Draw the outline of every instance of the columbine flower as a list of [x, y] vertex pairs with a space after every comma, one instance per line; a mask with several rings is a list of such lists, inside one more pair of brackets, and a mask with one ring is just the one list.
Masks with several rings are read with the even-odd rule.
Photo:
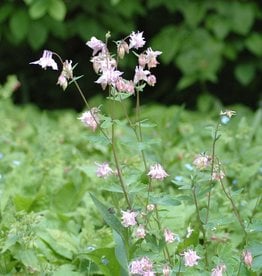
[[102, 88], [105, 89], [107, 85], [110, 85], [115, 86], [119, 77], [124, 73], [119, 71], [112, 68], [107, 68], [109, 69], [104, 69], [101, 76], [95, 81], [96, 83], [101, 84]]
[[186, 238], [189, 238], [194, 230], [192, 228], [191, 230], [190, 224], [187, 228], [187, 231]]
[[117, 51], [118, 55], [121, 59], [124, 58], [125, 53], [127, 53], [128, 55], [129, 51], [129, 47], [127, 43], [128, 42], [126, 42], [123, 40], [117, 43]]
[[194, 159], [193, 163], [197, 168], [201, 170], [207, 168], [211, 163], [212, 158], [205, 154], [200, 154]]
[[113, 170], [112, 170], [107, 162], [105, 162], [101, 164], [97, 163], [96, 164], [98, 167], [96, 171], [96, 174], [98, 177], [105, 178], [113, 173]]
[[144, 225], [139, 225], [135, 232], [135, 236], [138, 238], [143, 238], [141, 239], [145, 238], [146, 234], [146, 231]]
[[229, 118], [230, 118], [235, 115], [236, 115], [236, 111], [231, 110], [227, 110], [223, 112], [222, 110], [220, 113], [220, 115], [223, 116], [224, 115], [228, 117]]
[[148, 85], [153, 86], [154, 86], [156, 82], [156, 78], [155, 75], [151, 74], [147, 77], [147, 81]]
[[135, 260], [130, 263], [129, 268], [129, 272], [132, 274], [137, 275], [141, 275], [145, 276], [145, 275], [149, 276], [150, 275], [154, 275], [154, 272], [152, 271], [153, 267], [153, 265], [149, 258], [147, 257], [142, 257], [141, 259]]
[[130, 35], [129, 45], [129, 49], [133, 48], [137, 49], [143, 47], [145, 43], [143, 36], [143, 32], [136, 32], [138, 33], [132, 32]]
[[95, 55], [100, 51], [104, 51], [106, 48], [106, 47], [105, 43], [100, 40], [99, 41], [96, 37], [92, 37], [89, 41], [86, 42], [86, 45], [90, 47], [90, 48], [94, 50], [93, 51], [92, 55], [94, 56]]
[[164, 276], [169, 276], [171, 272], [171, 271], [170, 267], [168, 265], [164, 265], [163, 270], [162, 271]]
[[171, 243], [175, 241], [175, 236], [173, 232], [168, 229], [165, 229], [164, 231], [164, 235], [166, 243]]
[[98, 114], [99, 110], [98, 108], [92, 108], [91, 111], [84, 112], [78, 119], [86, 126], [90, 128], [94, 131], [95, 131], [98, 126], [99, 122], [99, 118], [97, 112]]
[[48, 50], [44, 50], [42, 57], [38, 60], [33, 62], [30, 62], [30, 64], [38, 64], [44, 69], [46, 69], [48, 67], [52, 67], [53, 70], [58, 70], [58, 68], [57, 64], [52, 57], [53, 53], [52, 52]]
[[212, 173], [212, 180], [217, 181], [221, 180], [225, 177], [225, 173], [221, 170], [219, 168], [215, 167], [213, 172]]
[[246, 266], [251, 267], [253, 259], [251, 252], [247, 250], [244, 250], [242, 254], [244, 262]]
[[136, 217], [138, 214], [137, 212], [131, 211], [130, 210], [126, 211], [121, 210], [122, 215], [121, 220], [122, 218], [122, 225], [125, 227], [133, 226], [137, 224]]
[[184, 256], [184, 260], [185, 266], [187, 266], [191, 267], [195, 265], [198, 265], [198, 260], [201, 259], [196, 253], [196, 251], [190, 249], [186, 251], [182, 254], [180, 255]]
[[57, 84], [60, 85], [63, 89], [64, 91], [67, 88], [68, 84], [68, 80], [73, 79], [73, 74], [72, 61], [70, 61], [66, 60], [63, 64], [63, 68], [61, 73], [58, 79]]
[[166, 172], [160, 164], [155, 164], [150, 167], [150, 170], [148, 174], [147, 175], [151, 177], [151, 179], [163, 180], [164, 178], [168, 176], [168, 174]]
[[63, 74], [60, 74], [60, 76], [58, 78], [57, 84], [61, 86], [64, 91], [67, 87], [68, 86], [68, 82], [66, 78]]
[[226, 266], [223, 264], [221, 264], [212, 269], [211, 276], [223, 276], [223, 272], [226, 270]]
[[148, 75], [150, 75], [150, 71], [148, 70], [144, 70], [143, 67], [139, 66], [136, 66], [135, 71], [134, 82], [136, 85], [139, 81], [143, 80], [147, 82]]
[[155, 208], [155, 205], [153, 204], [148, 204], [147, 206], [147, 210], [148, 212], [152, 212]]
[[146, 51], [146, 55], [147, 65], [148, 69], [158, 66], [156, 65], [160, 63], [155, 59], [161, 54], [163, 53], [160, 51], [154, 51], [150, 48], [149, 47]]

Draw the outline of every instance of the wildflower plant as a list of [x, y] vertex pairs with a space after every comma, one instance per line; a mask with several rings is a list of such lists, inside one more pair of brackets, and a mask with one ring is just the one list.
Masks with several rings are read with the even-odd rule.
[[[157, 140], [149, 136], [147, 131], [155, 126], [144, 118], [141, 109], [141, 97], [146, 86], [155, 86], [158, 80], [154, 73], [154, 69], [159, 63], [157, 59], [161, 51], [145, 48], [146, 44], [144, 33], [137, 31], [120, 40], [113, 42], [116, 47], [114, 54], [109, 51], [110, 33], [106, 34], [105, 41], [92, 37], [86, 44], [93, 52], [90, 60], [98, 77], [95, 81], [105, 93], [105, 98], [111, 103], [108, 115], [102, 105], [91, 107], [78, 83], [79, 77], [75, 76], [73, 61], [63, 60], [56, 52], [45, 50], [40, 60], [30, 63], [39, 65], [45, 69], [49, 67], [56, 71], [60, 69], [57, 84], [65, 91], [70, 84], [74, 84], [87, 108], [78, 118], [83, 125], [83, 131], [90, 137], [96, 137], [93, 141], [105, 144], [112, 156], [100, 162], [96, 162], [93, 177], [100, 178], [100, 181], [106, 183], [107, 199], [100, 200], [95, 192], [90, 193], [90, 197], [106, 223], [111, 229], [114, 242], [114, 256], [105, 248], [94, 250], [92, 254], [86, 251], [81, 253], [83, 257], [94, 263], [103, 271], [103, 266], [117, 266], [122, 275], [181, 275], [198, 275], [195, 273], [209, 273], [209, 275], [222, 275], [226, 270], [230, 275], [243, 270], [244, 265], [247, 271], [252, 268], [252, 253], [249, 248], [250, 223], [241, 216], [241, 212], [227, 181], [227, 168], [217, 153], [217, 144], [223, 132], [223, 128], [230, 124], [235, 111], [221, 111], [216, 124], [212, 129], [212, 144], [207, 153], [196, 153], [187, 165], [188, 175], [177, 177], [172, 167], [160, 156], [154, 155], [154, 146]], [[231, 208], [233, 216], [228, 218], [228, 223], [238, 223], [239, 252], [234, 252], [238, 259], [230, 260], [224, 255], [223, 250], [231, 250], [231, 246], [222, 243], [215, 230], [222, 227], [221, 232], [226, 231], [226, 220], [220, 219], [217, 212], [219, 205], [215, 200], [219, 188], [224, 197], [219, 198], [222, 206]], [[121, 60], [130, 54], [136, 55], [137, 61], [132, 78], [127, 79], [121, 67]], [[192, 215], [188, 217], [185, 229], [171, 221], [188, 205], [193, 203], [194, 209]], [[135, 108], [133, 113], [126, 109], [125, 101], [129, 98], [135, 99]], [[179, 191], [183, 191], [184, 195], [170, 196], [167, 191], [170, 185]], [[125, 115], [125, 119], [117, 118], [115, 111], [116, 105], [120, 105]], [[125, 140], [125, 135], [133, 138]]]

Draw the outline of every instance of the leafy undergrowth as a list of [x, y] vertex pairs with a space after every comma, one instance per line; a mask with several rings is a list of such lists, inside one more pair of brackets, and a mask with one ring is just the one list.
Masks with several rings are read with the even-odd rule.
[[[7, 98], [0, 101], [0, 193], [1, 197], [0, 246], [0, 275], [122, 275], [119, 259], [121, 248], [114, 249], [117, 237], [107, 225], [117, 228], [114, 224], [114, 207], [124, 199], [115, 177], [111, 176], [110, 185], [102, 178], [96, 177], [96, 163], [108, 162], [112, 165], [112, 155], [104, 139], [98, 139], [93, 132], [84, 128], [77, 118], [80, 114], [67, 110], [53, 112], [41, 111], [32, 106], [16, 107]], [[149, 119], [144, 122], [144, 136], [147, 143], [134, 143], [131, 132], [122, 124], [120, 133], [115, 133], [120, 141], [119, 150], [124, 172], [128, 177], [129, 194], [146, 193], [143, 183], [144, 174], [137, 157], [138, 149], [144, 149], [149, 160], [157, 160], [164, 164], [169, 176], [165, 181], [158, 184], [152, 196], [152, 201], [163, 207], [159, 210], [165, 214], [165, 225], [175, 230], [177, 235], [184, 236], [185, 230], [190, 224], [193, 229], [196, 222], [196, 214], [193, 200], [185, 193], [192, 168], [192, 162], [197, 154], [201, 152], [211, 153], [212, 143], [210, 128], [216, 120], [220, 109], [210, 99], [202, 97], [199, 102], [198, 111], [190, 112], [179, 106], [167, 107], [152, 105], [142, 107], [143, 117]], [[262, 258], [260, 238], [262, 228], [259, 201], [262, 180], [261, 109], [254, 113], [242, 106], [235, 106], [231, 108], [237, 111], [237, 116], [225, 128], [217, 145], [217, 152], [226, 169], [226, 182], [232, 191], [232, 196], [249, 232], [249, 244], [246, 245], [253, 255], [253, 262], [250, 270], [242, 266], [238, 275], [257, 275], [261, 269]], [[241, 239], [241, 230], [234, 216], [233, 211], [220, 186], [216, 183], [212, 195], [212, 207], [210, 211], [209, 230], [212, 234], [210, 240], [210, 250], [216, 251], [218, 256], [223, 256], [223, 261], [227, 266], [227, 275], [233, 275], [238, 262], [233, 256], [239, 250]], [[181, 244], [174, 244], [170, 251], [182, 247], [199, 244], [198, 235], [199, 231], [196, 227], [192, 236]], [[152, 248], [148, 248], [152, 258], [157, 258], [157, 254]], [[97, 98], [92, 101], [101, 104], [106, 109], [107, 105]], [[115, 111], [122, 117], [122, 108]], [[145, 250], [147, 245], [137, 242]], [[197, 275], [189, 271], [184, 275]], [[109, 217], [104, 217], [107, 210]]]

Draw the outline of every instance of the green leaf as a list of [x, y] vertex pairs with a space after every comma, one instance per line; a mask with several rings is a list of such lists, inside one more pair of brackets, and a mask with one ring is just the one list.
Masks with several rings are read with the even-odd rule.
[[13, 9], [13, 6], [9, 3], [5, 4], [1, 4], [3, 5], [0, 7], [0, 23], [6, 20], [10, 15]]
[[102, 203], [91, 193], [90, 194], [90, 195], [94, 203], [98, 210], [101, 214], [106, 223], [120, 235], [123, 240], [125, 240], [124, 228], [121, 223], [115, 215], [110, 213], [108, 210], [108, 208]]
[[66, 7], [63, 1], [61, 0], [50, 0], [50, 2], [48, 12], [51, 17], [58, 21], [62, 21], [65, 17], [66, 13]]
[[43, 22], [39, 21], [33, 21], [30, 26], [28, 36], [28, 41], [32, 48], [35, 49], [39, 49], [45, 42], [47, 38], [48, 32]]
[[29, 14], [32, 19], [38, 19], [42, 17], [46, 14], [49, 3], [49, 1], [43, 0], [36, 0], [38, 1], [34, 1], [32, 5], [30, 6], [29, 10]]
[[[121, 275], [120, 272], [120, 266], [115, 256], [115, 252], [114, 248], [100, 248], [98, 249], [93, 251], [89, 253], [84, 253], [83, 256], [95, 263], [103, 274], [104, 275], [108, 276], [115, 275]], [[81, 254], [80, 257], [82, 256]]]
[[22, 262], [24, 266], [32, 268], [32, 270], [36, 270], [37, 272], [40, 268], [40, 266], [38, 260], [38, 259], [34, 250], [32, 249], [20, 249], [20, 248], [16, 250], [14, 256], [16, 259]]
[[257, 56], [261, 57], [262, 55], [262, 34], [260, 33], [253, 33], [249, 36], [248, 36], [245, 42], [246, 46], [251, 52]]
[[247, 85], [254, 79], [255, 73], [255, 69], [254, 65], [250, 64], [241, 64], [236, 67], [234, 72], [237, 79], [242, 85]]
[[126, 273], [127, 276], [128, 274], [128, 262], [127, 251], [123, 240], [121, 236], [115, 231], [113, 231], [113, 234], [116, 246], [115, 247], [115, 254], [117, 259], [119, 263]]
[[10, 28], [13, 35], [18, 41], [20, 41], [24, 39], [28, 32], [29, 24], [29, 19], [28, 15], [25, 10], [17, 10], [12, 16], [9, 23]]
[[168, 195], [153, 195], [155, 196], [150, 196], [150, 202], [153, 202], [151, 203], [156, 204], [164, 206], [177, 206], [181, 204], [182, 203], [178, 200], [174, 198], [176, 197]]

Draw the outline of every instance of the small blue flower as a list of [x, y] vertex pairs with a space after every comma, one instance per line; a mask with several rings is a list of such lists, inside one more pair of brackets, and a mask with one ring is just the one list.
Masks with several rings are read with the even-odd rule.
[[227, 124], [230, 120], [231, 119], [227, 116], [221, 116], [221, 123], [223, 124]]
[[183, 176], [175, 176], [175, 180], [179, 182], [181, 182], [183, 180]]
[[109, 264], [109, 260], [104, 256], [102, 256], [101, 259], [101, 263], [105, 265], [108, 265]]
[[88, 246], [87, 249], [88, 251], [92, 251], [95, 250], [95, 247], [93, 246]]
[[187, 163], [183, 166], [186, 166], [184, 167], [190, 171], [194, 170], [193, 169], [192, 165], [188, 163]]
[[235, 178], [232, 182], [233, 185], [237, 185], [238, 184], [238, 180], [236, 179]]
[[4, 156], [4, 154], [0, 152], [0, 158], [1, 160]]
[[22, 163], [18, 160], [13, 160], [12, 164], [13, 162], [13, 165], [18, 166]]

